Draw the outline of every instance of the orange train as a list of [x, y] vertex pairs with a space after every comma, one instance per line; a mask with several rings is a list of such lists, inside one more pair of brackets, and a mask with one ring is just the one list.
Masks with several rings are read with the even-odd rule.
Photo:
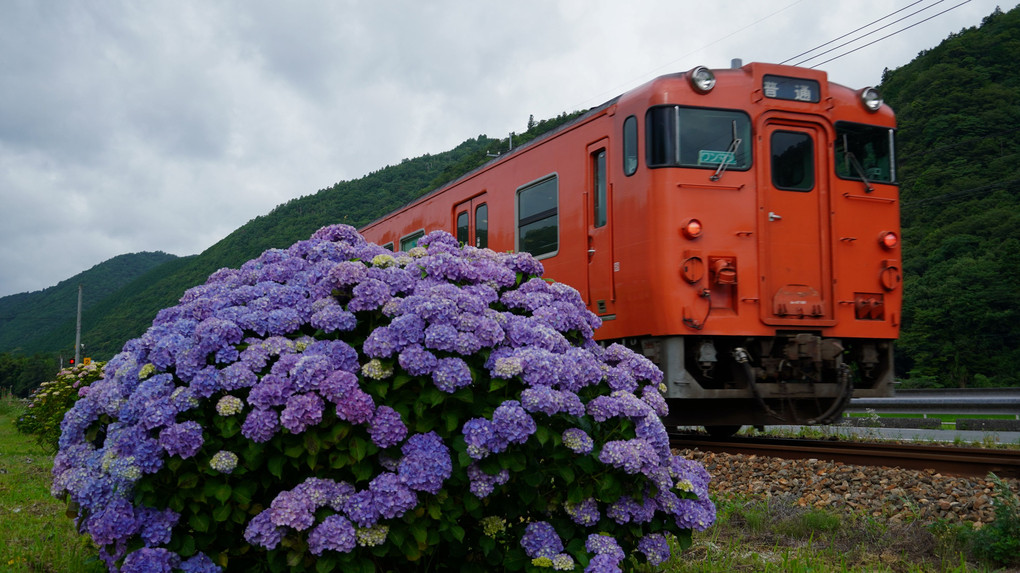
[[731, 433], [742, 425], [827, 423], [840, 415], [852, 396], [891, 396], [893, 377], [892, 350], [901, 314], [899, 204], [894, 145], [895, 116], [873, 88], [854, 90], [828, 81], [825, 72], [786, 66], [735, 62], [732, 69], [712, 70], [703, 67], [657, 78], [598, 107], [361, 229], [367, 240], [406, 251], [427, 231], [446, 229], [464, 243], [500, 251], [527, 251], [543, 261], [547, 277], [572, 285], [603, 322], [595, 338], [622, 343], [650, 357], [664, 372], [671, 424], [703, 425], [718, 433]]

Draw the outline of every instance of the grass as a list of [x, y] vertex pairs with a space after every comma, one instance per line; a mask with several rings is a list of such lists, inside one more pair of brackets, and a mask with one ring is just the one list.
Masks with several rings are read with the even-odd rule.
[[797, 506], [792, 499], [774, 497], [764, 500], [716, 499], [719, 514], [717, 524], [708, 531], [695, 535], [693, 546], [658, 570], [670, 573], [779, 572], [819, 572], [960, 573], [992, 570], [968, 558], [967, 535], [959, 526], [944, 524], [923, 524], [918, 522], [888, 523], [878, 518], [834, 513], [830, 511]]
[[0, 572], [50, 572], [89, 573], [105, 571], [103, 564], [98, 560], [97, 551], [86, 538], [76, 533], [73, 520], [66, 517], [64, 505], [49, 494], [53, 456], [46, 455], [32, 437], [18, 434], [13, 423], [23, 406], [4, 396], [0, 401], [0, 533]]

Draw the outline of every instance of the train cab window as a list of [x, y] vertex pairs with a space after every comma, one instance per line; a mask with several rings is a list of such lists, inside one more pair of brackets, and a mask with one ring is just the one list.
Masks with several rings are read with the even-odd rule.
[[716, 169], [725, 163], [727, 170], [747, 170], [751, 164], [751, 125], [749, 117], [743, 112], [735, 111], [675, 106], [657, 106], [649, 109], [646, 116], [646, 160], [649, 167], [686, 167]]
[[457, 214], [456, 221], [456, 237], [459, 244], [466, 245], [469, 241], [469, 232], [470, 228], [469, 223], [469, 215], [468, 211], [462, 211]]
[[592, 191], [593, 201], [593, 226], [597, 228], [605, 226], [607, 222], [608, 207], [607, 202], [606, 159], [606, 150], [602, 149], [592, 154], [592, 181], [593, 187]]
[[555, 254], [558, 249], [558, 181], [555, 175], [520, 188], [517, 195], [517, 250], [529, 253], [536, 257]]
[[771, 160], [773, 185], [779, 189], [791, 191], [808, 192], [814, 187], [814, 150], [813, 139], [808, 133], [788, 131], [775, 131], [771, 137]]
[[425, 231], [423, 229], [405, 236], [400, 239], [400, 250], [405, 252], [416, 246], [419, 239], [425, 235]]
[[475, 208], [475, 246], [478, 248], [487, 248], [488, 244], [488, 211], [487, 204], [482, 204]]
[[888, 128], [845, 122], [836, 122], [835, 157], [835, 169], [837, 176], [844, 179], [863, 180], [870, 182], [893, 183], [896, 179], [895, 169], [894, 130]]
[[623, 132], [623, 151], [624, 171], [625, 175], [630, 176], [636, 172], [638, 165], [638, 141], [637, 118], [634, 116], [630, 116], [624, 121]]

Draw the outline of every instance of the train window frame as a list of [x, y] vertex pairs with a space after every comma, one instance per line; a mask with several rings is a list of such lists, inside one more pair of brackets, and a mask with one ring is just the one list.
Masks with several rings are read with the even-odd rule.
[[400, 251], [405, 252], [417, 246], [417, 241], [425, 235], [425, 230], [422, 228], [401, 237], [399, 242], [400, 246]]
[[[794, 192], [809, 193], [814, 190], [818, 179], [817, 175], [815, 150], [816, 144], [815, 138], [809, 132], [794, 130], [786, 130], [778, 129], [771, 132], [769, 136], [770, 179], [773, 186], [777, 189]], [[776, 168], [776, 159], [774, 142], [777, 135], [792, 135], [802, 137], [804, 141], [810, 144], [810, 148], [807, 157], [809, 157], [810, 173], [805, 171], [804, 177], [810, 175], [810, 186], [781, 184], [777, 179], [777, 173], [782, 171]], [[786, 149], [790, 149], [795, 146], [786, 146]]]
[[384, 247], [383, 248], [388, 250], [392, 252], [394, 252], [394, 243], [391, 241], [382, 246]]
[[[666, 104], [649, 107], [645, 113], [645, 160], [648, 167], [653, 169], [666, 168], [689, 168], [709, 170], [718, 170], [720, 161], [709, 161], [713, 158], [733, 155], [734, 163], [727, 163], [727, 171], [747, 171], [752, 169], [754, 161], [752, 141], [753, 128], [750, 115], [743, 110]], [[724, 139], [714, 146], [720, 149], [700, 148], [700, 143], [684, 145], [684, 135], [694, 133], [694, 130], [683, 131], [684, 122], [682, 114], [703, 114], [707, 116], [714, 114], [726, 114], [728, 123], [716, 125], [711, 133]], [[666, 133], [663, 129], [664, 123], [653, 116], [663, 110], [673, 110], [673, 117], [669, 119], [671, 133]], [[738, 121], [736, 132], [739, 142], [734, 141], [733, 121]], [[663, 137], [672, 137], [666, 142]], [[691, 150], [696, 153], [692, 159]], [[707, 131], [704, 127], [698, 131]], [[679, 146], [677, 141], [679, 132]], [[731, 149], [736, 144], [736, 149]]]
[[607, 167], [608, 153], [604, 146], [591, 153], [592, 179], [592, 227], [601, 228], [608, 224], [608, 186]]
[[470, 212], [466, 209], [455, 213], [455, 227], [456, 239], [460, 245], [466, 245], [470, 240]]
[[[488, 203], [482, 203], [475, 207], [475, 248], [488, 248]], [[485, 222], [480, 225], [480, 221]]]
[[623, 126], [623, 168], [625, 176], [631, 176], [635, 174], [640, 163], [638, 145], [638, 129], [637, 116], [631, 115], [625, 119]]
[[[559, 251], [560, 240], [559, 233], [559, 180], [558, 173], [553, 173], [520, 186], [516, 191], [515, 198], [515, 250], [519, 252], [528, 252], [537, 259], [541, 259], [555, 256]], [[528, 249], [533, 246], [528, 244], [528, 232], [524, 229], [550, 220], [555, 233], [554, 241], [548, 243], [551, 247], [537, 252]], [[540, 210], [522, 209], [522, 197], [531, 198], [532, 193], [538, 193], [547, 190], [546, 186], [552, 184], [553, 206]]]
[[[834, 124], [835, 136], [833, 148], [833, 155], [834, 161], [833, 170], [838, 178], [853, 181], [863, 181], [859, 173], [864, 172], [868, 182], [897, 185], [895, 128], [864, 123], [845, 121], [838, 121]], [[845, 141], [849, 143], [847, 130], [854, 130], [862, 131], [866, 129], [875, 130], [875, 142], [884, 139], [887, 146], [886, 168], [887, 178], [876, 176], [874, 168], [868, 168], [874, 160], [869, 158], [867, 153], [861, 153], [861, 157], [855, 157], [858, 165], [851, 164], [845, 153]]]

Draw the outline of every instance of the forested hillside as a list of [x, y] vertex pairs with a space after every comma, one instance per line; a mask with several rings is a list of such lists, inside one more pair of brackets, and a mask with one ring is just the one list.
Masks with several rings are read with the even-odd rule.
[[960, 31], [902, 68], [884, 73], [881, 91], [897, 113], [900, 126], [898, 138], [902, 207], [905, 303], [902, 335], [898, 347], [900, 376], [909, 375], [909, 386], [985, 386], [1020, 385], [1020, 132], [1020, 7], [1004, 13], [998, 10], [984, 20], [981, 27]]
[[[294, 199], [250, 221], [199, 255], [174, 259], [148, 271], [117, 290], [85, 289], [89, 304], [85, 305], [82, 339], [94, 359], [106, 360], [121, 349], [126, 341], [142, 334], [162, 308], [173, 306], [188, 288], [204, 283], [207, 277], [219, 268], [236, 267], [270, 248], [285, 248], [325, 225], [341, 222], [361, 226], [409, 202], [448, 181], [479, 167], [510, 145], [509, 138], [499, 140], [480, 135], [446, 152], [404, 160], [398, 165], [385, 167], [356, 180], [341, 182], [314, 194]], [[47, 291], [27, 293], [0, 298], [0, 319], [6, 304], [15, 309], [26, 304], [45, 306], [63, 320], [29, 320], [30, 313], [12, 313], [17, 319], [0, 323], [0, 353], [55, 355], [63, 350], [65, 357], [73, 348], [76, 292]], [[514, 145], [520, 145], [565, 123], [578, 115], [565, 113], [556, 118], [537, 122], [529, 121], [527, 132], [512, 135]], [[76, 290], [82, 275], [53, 287], [74, 283], [69, 288]], [[5, 384], [0, 367], [0, 387]]]
[[[985, 386], [1020, 385], [1016, 365], [1020, 360], [1020, 104], [1020, 10], [996, 11], [976, 27], [960, 31], [899, 69], [884, 71], [881, 92], [899, 115], [898, 158], [902, 202], [904, 291], [903, 332], [897, 348], [897, 373], [907, 386]], [[110, 295], [86, 305], [82, 335], [95, 359], [109, 359], [128, 339], [141, 335], [161, 308], [174, 305], [186, 289], [201, 283], [218, 268], [238, 266], [268, 248], [287, 246], [325, 225], [340, 222], [360, 226], [485, 163], [488, 153], [506, 149], [510, 142], [480, 136], [444, 153], [411, 159], [291, 201], [251, 221], [200, 255], [167, 261]], [[49, 293], [45, 302], [38, 298], [50, 290], [0, 298], [0, 353], [56, 353], [73, 345], [73, 323], [35, 317], [31, 322], [2, 320], [13, 315], [6, 309], [38, 304], [63, 317], [74, 304], [77, 282], [66, 281], [68, 292]], [[529, 122], [528, 131], [513, 137], [517, 146], [577, 116], [564, 114], [549, 121]], [[0, 355], [0, 386], [9, 385], [3, 380], [5, 355]]]

